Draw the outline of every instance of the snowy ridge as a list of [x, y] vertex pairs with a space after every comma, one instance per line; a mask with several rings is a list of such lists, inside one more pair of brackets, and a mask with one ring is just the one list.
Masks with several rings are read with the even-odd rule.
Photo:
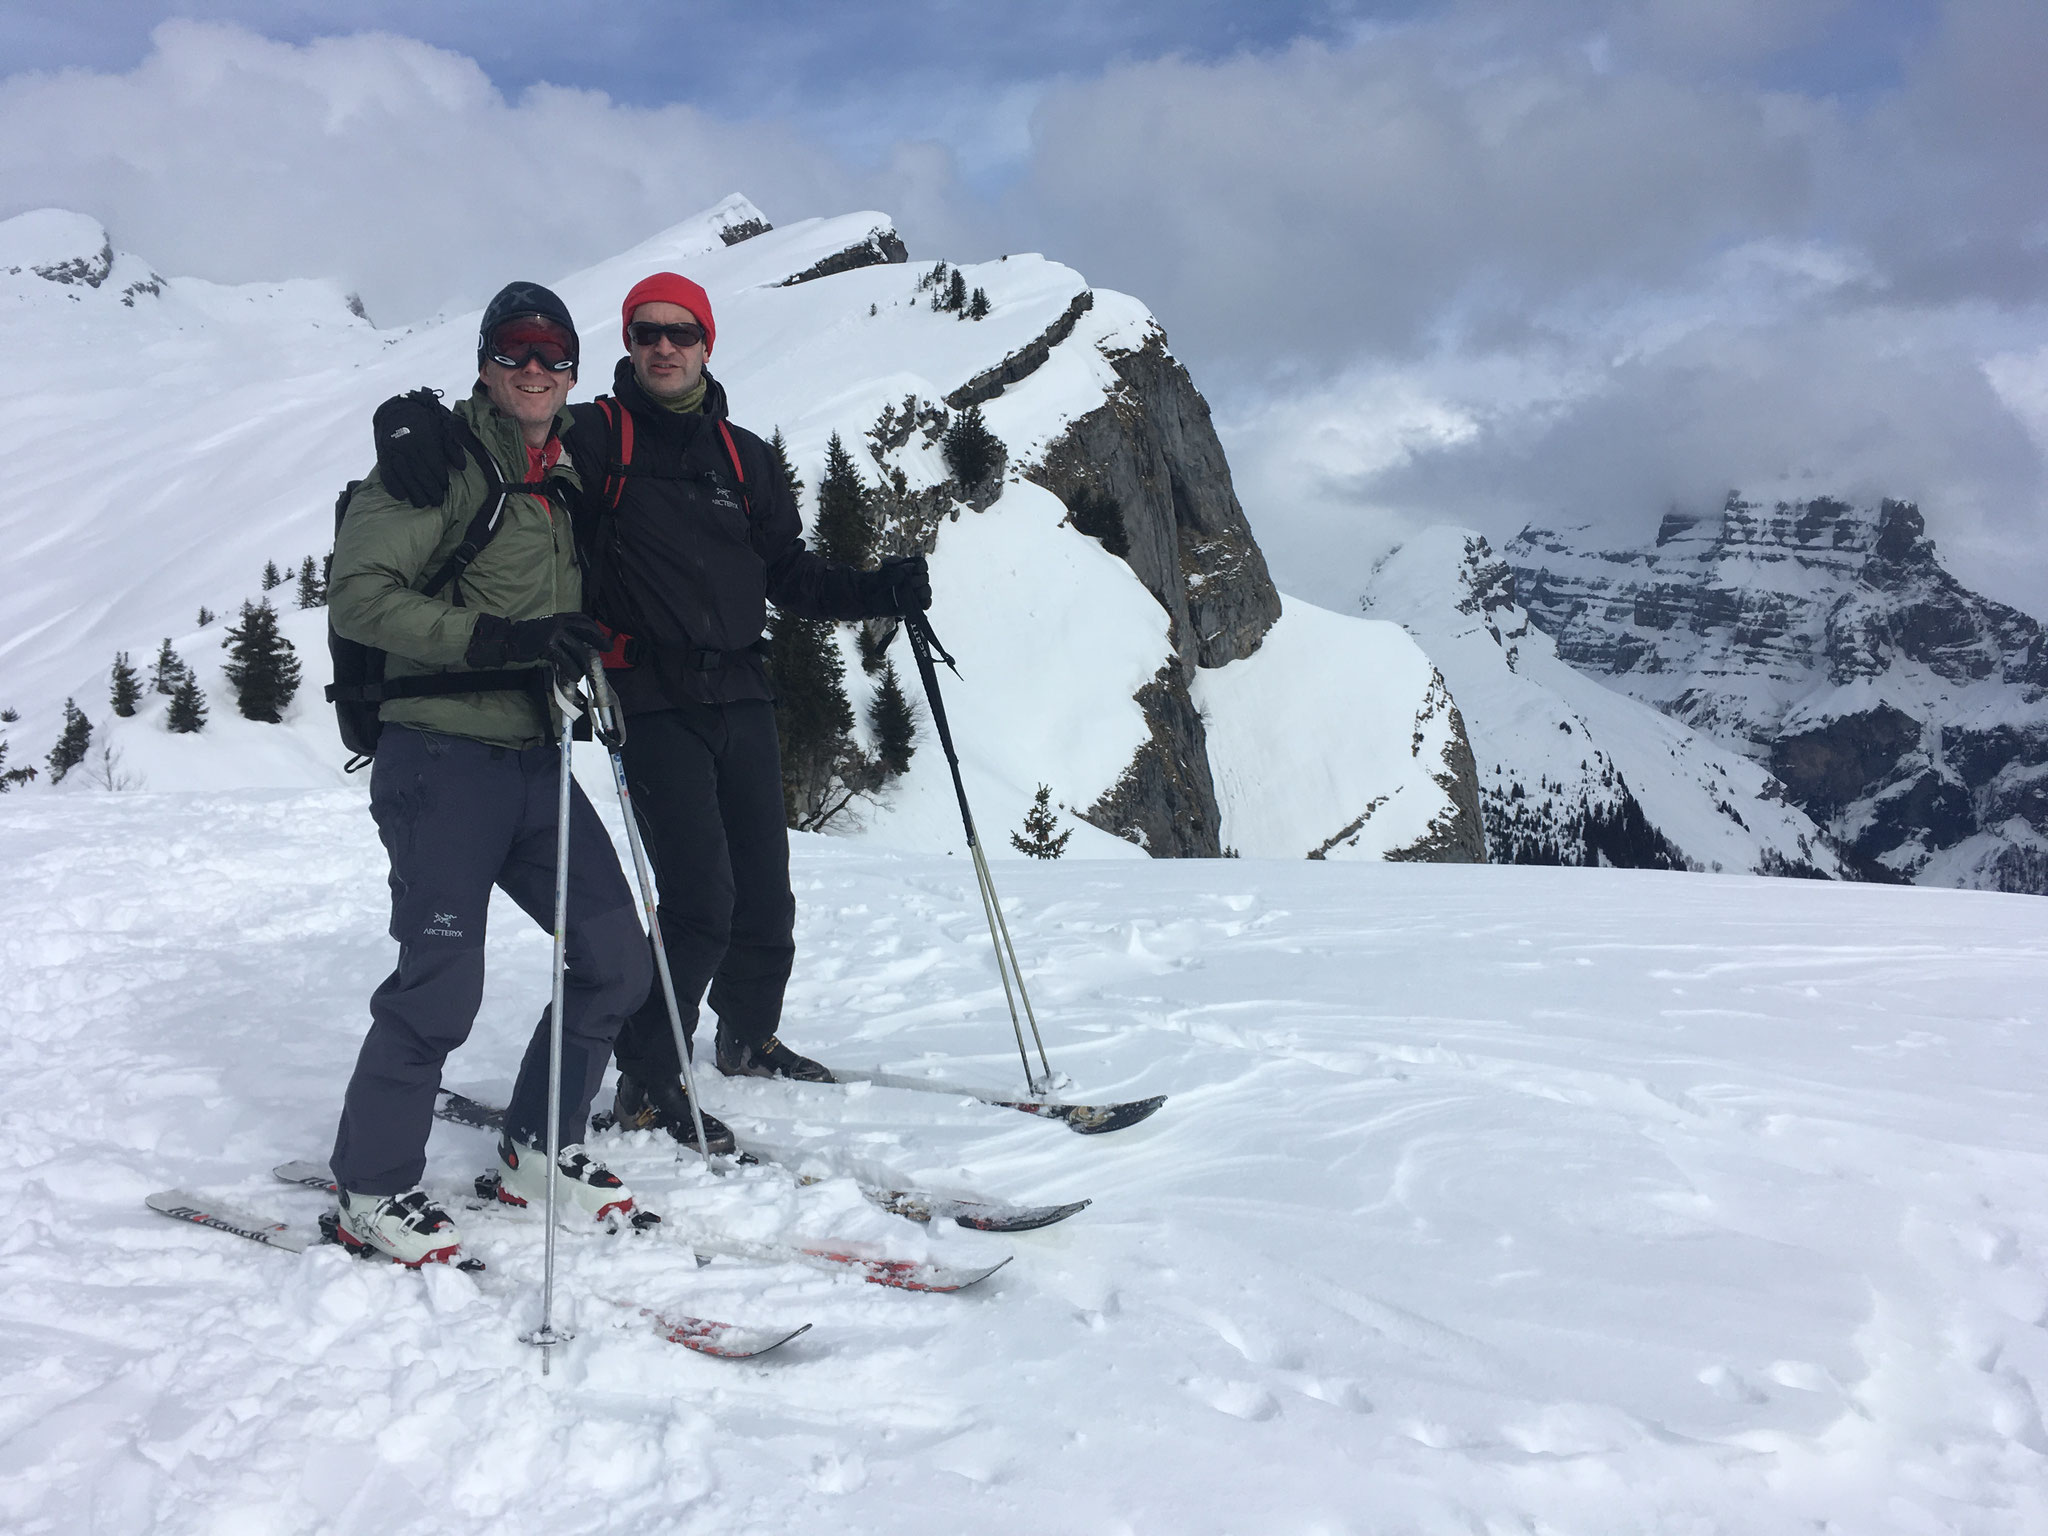
[[[0, 388], [0, 403], [22, 427], [14, 459], [22, 491], [0, 507], [16, 577], [0, 593], [0, 702], [23, 714], [6, 732], [13, 765], [38, 762], [56, 736], [61, 700], [74, 696], [124, 761], [99, 776], [154, 790], [332, 785], [345, 758], [318, 690], [327, 666], [318, 615], [286, 615], [307, 679], [284, 727], [243, 727], [217, 674], [221, 625], [195, 626], [201, 604], [231, 621], [267, 559], [288, 568], [330, 547], [335, 492], [369, 468], [368, 413], [386, 395], [424, 383], [462, 394], [474, 379], [475, 314], [393, 333], [373, 329], [330, 284], [293, 283], [232, 288], [155, 276], [137, 259], [114, 252], [95, 221], [52, 210], [0, 224], [0, 328], [21, 365]], [[889, 523], [887, 539], [933, 545], [934, 623], [963, 665], [947, 696], [986, 845], [1000, 857], [1040, 782], [1068, 807], [1090, 808], [1116, 788], [1154, 729], [1133, 697], [1175, 658], [1163, 611], [1128, 566], [1062, 523], [1066, 508], [1019, 473], [1121, 387], [1113, 360], [1162, 339], [1145, 307], [1043, 257], [1023, 254], [960, 269], [992, 306], [979, 322], [934, 310], [919, 285], [931, 264], [887, 261], [897, 245], [888, 216], [871, 210], [769, 230], [758, 208], [736, 196], [612, 259], [553, 283], [578, 317], [587, 355], [575, 399], [609, 388], [620, 301], [634, 280], [665, 267], [688, 271], [712, 293], [719, 336], [712, 362], [742, 425], [784, 433], [799, 473], [814, 488], [829, 437], [837, 431], [876, 485], [899, 475], [907, 520]], [[907, 430], [893, 443], [870, 437], [885, 409], [934, 408], [1010, 360], [1012, 377], [982, 410], [1009, 448], [1011, 472], [984, 513], [953, 503], [935, 430]], [[206, 733], [172, 740], [161, 729], [161, 701], [109, 729], [105, 671], [117, 648], [144, 666], [164, 636], [198, 668], [212, 706]], [[869, 816], [872, 833], [909, 847], [950, 847], [959, 835], [949, 779], [929, 731], [909, 774]], [[1356, 771], [1303, 811], [1328, 838], [1376, 796], [1441, 799], [1427, 768], [1388, 756], [1388, 781], [1364, 786]], [[1388, 709], [1386, 729], [1405, 741], [1422, 697], [1394, 699], [1362, 670], [1330, 684], [1353, 708]], [[1074, 855], [1129, 856], [1134, 845], [1071, 816]], [[1225, 684], [1211, 709], [1251, 709], [1218, 739], [1254, 741], [1262, 715]], [[1264, 756], [1205, 764], [1253, 795]], [[870, 263], [788, 287], [791, 277], [845, 260]], [[847, 682], [858, 710], [872, 682], [852, 663]], [[97, 286], [60, 277], [105, 268]], [[125, 294], [119, 284], [148, 279], [155, 291]]]
[[1386, 557], [1361, 601], [1367, 613], [1402, 624], [1441, 668], [1464, 718], [1480, 780], [1489, 856], [1498, 861], [1774, 872], [1842, 873], [1826, 838], [1807, 815], [1786, 802], [1783, 788], [1762, 767], [1654, 709], [1605, 688], [1558, 658], [1556, 646], [1516, 601], [1515, 575], [1478, 534], [1441, 526], [1423, 531]]

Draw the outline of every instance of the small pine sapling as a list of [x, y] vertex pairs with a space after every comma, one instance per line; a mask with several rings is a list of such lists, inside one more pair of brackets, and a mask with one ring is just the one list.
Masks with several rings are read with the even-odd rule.
[[918, 722], [915, 707], [902, 688], [892, 662], [883, 659], [879, 681], [867, 707], [867, 719], [875, 745], [875, 754], [887, 776], [899, 776], [906, 772], [916, 748]]
[[265, 723], [280, 723], [282, 712], [296, 694], [301, 674], [294, 646], [279, 632], [276, 613], [266, 598], [257, 603], [243, 605], [240, 624], [228, 630], [222, 644], [230, 651], [230, 660], [224, 670], [237, 695], [238, 708], [246, 718]]
[[197, 613], [197, 627], [204, 628], [211, 624], [217, 616], [214, 612], [202, 604]]
[[0, 723], [12, 724], [18, 722], [20, 718], [19, 711], [11, 707], [0, 708]]
[[188, 671], [182, 678], [172, 695], [167, 718], [167, 727], [172, 733], [193, 734], [202, 731], [207, 720], [207, 706], [194, 676]]
[[985, 425], [978, 403], [959, 413], [947, 428], [941, 440], [942, 451], [953, 476], [970, 489], [985, 482], [998, 472], [1006, 460], [1007, 450], [1001, 440]]
[[1060, 858], [1073, 832], [1072, 828], [1057, 832], [1057, 815], [1049, 804], [1050, 787], [1042, 783], [1037, 788], [1031, 808], [1026, 812], [1021, 831], [1010, 833], [1010, 840], [1017, 850], [1029, 856], [1044, 859]]
[[64, 724], [58, 740], [45, 761], [52, 784], [59, 783], [74, 768], [85, 760], [91, 744], [92, 728], [89, 720], [70, 697], [64, 703]]
[[262, 590], [267, 592], [274, 589], [283, 583], [285, 578], [274, 561], [266, 561], [261, 580]]
[[114, 715], [124, 718], [134, 717], [140, 696], [140, 678], [130, 662], [129, 652], [121, 651], [116, 654], [111, 672], [110, 701]]
[[867, 491], [854, 460], [835, 431], [828, 441], [824, 474], [820, 483], [813, 532], [820, 555], [833, 562], [864, 569], [870, 562], [877, 533], [867, 512]]
[[154, 692], [166, 695], [174, 694], [181, 678], [187, 675], [188, 668], [172, 647], [170, 639], [166, 636], [152, 665], [150, 682]]

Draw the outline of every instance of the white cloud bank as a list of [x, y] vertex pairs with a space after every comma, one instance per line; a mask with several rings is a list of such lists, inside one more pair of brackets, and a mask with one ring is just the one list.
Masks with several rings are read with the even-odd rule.
[[983, 196], [962, 182], [952, 146], [903, 140], [879, 162], [784, 121], [729, 121], [689, 106], [625, 107], [598, 93], [538, 87], [507, 99], [468, 58], [384, 33], [287, 46], [234, 27], [168, 22], [134, 71], [0, 80], [0, 214], [51, 204], [83, 208], [164, 269], [230, 280], [320, 274], [358, 289], [384, 324], [479, 300], [510, 274], [548, 277], [610, 254], [737, 189], [781, 220], [871, 205], [893, 209], [916, 254], [968, 258], [1039, 248], [1152, 305], [1218, 410], [1247, 501], [1283, 585], [1324, 603], [1345, 603], [1390, 538], [1425, 521], [1458, 520], [1506, 537], [1526, 519], [1592, 519], [1621, 539], [1646, 532], [1669, 504], [1713, 503], [1730, 487], [1913, 497], [1965, 578], [2039, 613], [2048, 607], [2048, 510], [2038, 360], [2048, 346], [2048, 191], [2036, 164], [2048, 134], [2048, 9], [2034, 0], [1951, 0], [1933, 7], [1902, 68], [1846, 98], [1798, 84], [1787, 49], [1840, 53], [1877, 0], [1773, 0], [1709, 8], [1667, 0], [1448, 4], [1352, 40], [1201, 63], [1172, 58], [1114, 63], [1059, 79], [992, 84], [989, 100], [1037, 100], [1004, 190]]

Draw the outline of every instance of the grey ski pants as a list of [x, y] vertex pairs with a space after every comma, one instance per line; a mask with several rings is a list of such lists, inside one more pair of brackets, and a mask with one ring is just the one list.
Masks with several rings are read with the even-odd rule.
[[[494, 884], [540, 926], [552, 933], [560, 753], [555, 745], [519, 750], [395, 726], [385, 726], [371, 775], [371, 810], [390, 860], [391, 935], [401, 945], [397, 967], [370, 997], [371, 1022], [347, 1090], [330, 1166], [339, 1184], [354, 1193], [399, 1193], [420, 1181], [443, 1061], [468, 1035], [482, 998], [487, 913]], [[643, 1002], [652, 976], [650, 949], [608, 834], [579, 788], [572, 786], [560, 1112], [563, 1143], [579, 1141], [621, 1021]], [[545, 1008], [523, 1058], [506, 1120], [515, 1140], [544, 1143], [549, 1028]]]

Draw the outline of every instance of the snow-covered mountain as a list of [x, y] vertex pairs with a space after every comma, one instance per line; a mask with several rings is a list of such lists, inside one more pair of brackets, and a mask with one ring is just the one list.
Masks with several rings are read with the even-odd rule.
[[[885, 214], [859, 213], [779, 228], [737, 196], [608, 261], [552, 282], [579, 318], [589, 355], [578, 397], [606, 387], [619, 297], [646, 272], [677, 267], [704, 283], [717, 305], [717, 371], [743, 424], [784, 433], [799, 473], [815, 488], [828, 437], [838, 432], [870, 475], [886, 550], [930, 550], [937, 598], [931, 618], [965, 673], [947, 697], [978, 818], [999, 853], [1042, 782], [1085, 822], [1072, 853], [1470, 855], [1469, 790], [1454, 795], [1453, 743], [1428, 662], [1397, 627], [1281, 603], [1235, 495], [1204, 404], [1145, 307], [1039, 255], [1015, 255], [962, 269], [989, 301], [984, 319], [940, 310]], [[289, 567], [329, 547], [335, 490], [368, 467], [368, 412], [385, 395], [422, 383], [464, 392], [473, 379], [475, 315], [380, 332], [340, 290], [317, 281], [231, 288], [158, 274], [86, 216], [47, 210], [0, 223], [0, 329], [12, 362], [0, 398], [13, 426], [12, 493], [0, 507], [11, 578], [0, 591], [0, 703], [21, 713], [5, 730], [15, 765], [38, 762], [56, 736], [62, 700], [75, 697], [120, 759], [66, 781], [168, 789], [334, 783], [344, 757], [316, 688], [325, 666], [320, 613], [285, 615], [310, 681], [281, 728], [239, 721], [217, 674], [220, 625], [198, 626], [199, 608], [233, 615], [269, 560]], [[170, 737], [154, 694], [135, 719], [110, 720], [106, 671], [117, 649], [143, 663], [164, 637], [199, 668], [214, 705], [205, 734]], [[935, 745], [864, 819], [867, 832], [902, 846], [951, 847], [959, 837], [950, 784]], [[1008, 469], [994, 492], [969, 496], [949, 479], [938, 436], [952, 414], [972, 404], [1008, 448]], [[1067, 505], [1084, 494], [1119, 502], [1132, 547], [1122, 559], [1070, 525]], [[1312, 677], [1265, 654], [1296, 651], [1316, 631]], [[869, 680], [848, 666], [857, 707]]]
[[1866, 875], [1937, 885], [2048, 893], [2048, 643], [2037, 620], [1965, 589], [1941, 564], [1916, 507], [1893, 500], [1862, 508], [1829, 498], [1766, 505], [1733, 495], [1715, 517], [1667, 516], [1652, 547], [1599, 551], [1580, 529], [1526, 529], [1505, 551], [1524, 603], [1566, 661], [1763, 763]]
[[1412, 537], [1377, 566], [1361, 605], [1373, 616], [1395, 620], [1413, 635], [1449, 682], [1474, 754], [1489, 856], [1493, 861], [1840, 875], [1826, 839], [1770, 774], [1740, 754], [1573, 669], [1517, 602], [1515, 575], [1480, 535], [1438, 526]]

